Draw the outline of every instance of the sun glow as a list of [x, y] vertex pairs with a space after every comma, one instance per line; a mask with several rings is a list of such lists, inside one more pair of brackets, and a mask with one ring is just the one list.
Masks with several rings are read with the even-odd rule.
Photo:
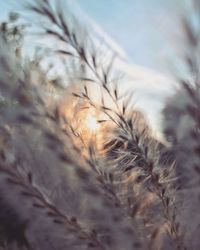
[[86, 120], [86, 125], [90, 131], [91, 130], [93, 132], [97, 131], [99, 129], [100, 125], [96, 119], [95, 117], [90, 114], [88, 114]]

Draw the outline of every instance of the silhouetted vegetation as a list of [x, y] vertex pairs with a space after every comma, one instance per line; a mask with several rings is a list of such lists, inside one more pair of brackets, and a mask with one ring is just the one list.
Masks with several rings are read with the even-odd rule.
[[[186, 58], [186, 64], [191, 74], [190, 80], [179, 78], [180, 88], [167, 102], [163, 111], [163, 143], [155, 138], [143, 114], [130, 105], [128, 96], [121, 94], [115, 81], [116, 72], [113, 66], [116, 55], [110, 55], [104, 60], [96, 47], [97, 42], [92, 40], [78, 20], [58, 4], [51, 4], [49, 0], [38, 0], [28, 4], [26, 11], [33, 14], [43, 23], [38, 29], [42, 30], [41, 38], [54, 39], [58, 44], [55, 49], [47, 52], [37, 50], [30, 61], [23, 54], [23, 40], [26, 35], [26, 24], [18, 23], [19, 15], [11, 13], [7, 22], [2, 22], [0, 27], [0, 192], [0, 249], [68, 250], [94, 249], [99, 250], [168, 249], [199, 249], [200, 245], [199, 235], [200, 176], [199, 156], [200, 152], [200, 106], [199, 77], [199, 31], [194, 31], [189, 21], [184, 18], [184, 23], [188, 52]], [[59, 75], [59, 65], [49, 65], [49, 54], [63, 65], [64, 78]], [[199, 3], [195, 3], [200, 17]]]

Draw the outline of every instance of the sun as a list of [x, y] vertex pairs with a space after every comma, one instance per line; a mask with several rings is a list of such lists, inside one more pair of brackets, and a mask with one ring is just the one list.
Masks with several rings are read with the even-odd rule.
[[86, 120], [86, 125], [89, 130], [93, 132], [97, 131], [99, 129], [100, 125], [97, 120], [96, 117], [95, 118], [92, 114], [88, 114]]

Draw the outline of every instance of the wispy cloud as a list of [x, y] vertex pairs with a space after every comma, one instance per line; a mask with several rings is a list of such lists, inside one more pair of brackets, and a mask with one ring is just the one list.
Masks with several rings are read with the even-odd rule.
[[124, 49], [119, 45], [102, 29], [100, 25], [87, 14], [85, 12], [80, 6], [77, 1], [72, 0], [68, 0], [68, 5], [73, 9], [76, 14], [77, 17], [81, 16], [81, 20], [84, 20], [85, 25], [88, 27], [89, 27], [91, 33], [92, 31], [93, 35], [102, 40], [103, 40], [104, 44], [108, 46], [108, 48], [114, 51], [120, 58], [127, 59], [128, 57], [128, 56]]
[[126, 51], [109, 36], [98, 24], [81, 9], [77, 2], [73, 1], [73, 7], [76, 12], [79, 16], [84, 17], [87, 27], [92, 27], [93, 34], [105, 42], [109, 49], [120, 56], [115, 60], [114, 67], [115, 69], [123, 73], [125, 77], [123, 81], [121, 82], [119, 87], [125, 91], [129, 89], [134, 91], [133, 100], [133, 104], [139, 109], [146, 113], [147, 116], [154, 129], [158, 131], [160, 126], [160, 122], [159, 119], [161, 110], [165, 101], [174, 91], [176, 85], [175, 80], [171, 78], [153, 70], [136, 64], [130, 63]]

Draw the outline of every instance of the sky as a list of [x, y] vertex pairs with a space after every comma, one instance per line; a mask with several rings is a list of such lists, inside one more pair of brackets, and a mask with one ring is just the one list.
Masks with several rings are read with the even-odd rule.
[[181, 0], [99, 0], [77, 0], [83, 10], [96, 22], [100, 25], [103, 30], [113, 38], [126, 52], [131, 62], [158, 70], [163, 71], [166, 66], [164, 60], [166, 61], [169, 56], [173, 53], [173, 48], [171, 48], [171, 38], [177, 31], [176, 22], [180, 14], [180, 10]]
[[[166, 98], [173, 93], [171, 86], [172, 80], [169, 75], [169, 70], [175, 53], [176, 43], [176, 37], [178, 37], [180, 32], [178, 22], [181, 16], [183, 4], [184, 0], [68, 0], [81, 21], [83, 15], [88, 21], [88, 23], [93, 24], [95, 28], [101, 36], [105, 37], [112, 48], [121, 51], [125, 58], [125, 62], [120, 62], [118, 66], [133, 79], [134, 84], [128, 82], [127, 86], [135, 89], [138, 106], [142, 107], [153, 124], [158, 124], [158, 117], [161, 109]], [[18, 6], [19, 1], [15, 0], [0, 1], [0, 19], [4, 19], [9, 10], [16, 10], [20, 9]]]
[[[176, 22], [180, 14], [180, 7], [184, 0], [71, 0], [71, 2], [76, 2], [85, 14], [92, 20], [122, 48], [123, 48], [130, 62], [163, 72], [165, 72], [167, 67], [166, 63], [170, 58], [173, 53], [173, 49], [171, 45], [172, 37], [176, 35], [177, 31]], [[0, 6], [0, 19], [5, 18], [9, 9], [20, 9], [18, 6], [19, 1], [15, 0], [10, 0], [6, 1], [1, 1]]]

